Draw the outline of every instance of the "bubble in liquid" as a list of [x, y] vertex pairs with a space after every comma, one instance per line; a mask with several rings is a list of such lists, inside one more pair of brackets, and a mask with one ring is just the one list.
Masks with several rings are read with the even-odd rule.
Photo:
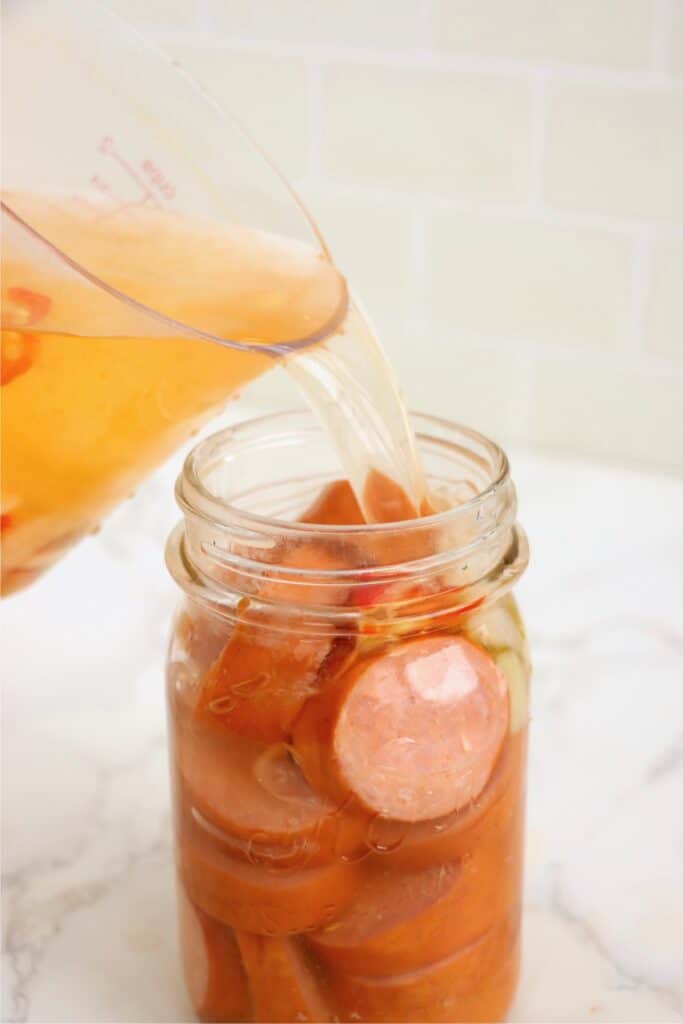
[[358, 864], [368, 857], [373, 851], [367, 844], [352, 853], [342, 853], [339, 858], [343, 864]]
[[313, 852], [310, 844], [305, 836], [292, 843], [280, 846], [274, 843], [264, 833], [255, 833], [246, 841], [246, 855], [250, 863], [273, 874], [286, 874], [290, 872], [300, 870], [307, 865]]
[[208, 706], [208, 710], [212, 713], [217, 715], [228, 714], [234, 710], [237, 704], [234, 698], [230, 695], [226, 695], [213, 699]]
[[398, 822], [377, 814], [369, 822], [366, 834], [366, 842], [373, 852], [383, 855], [388, 854], [400, 848], [410, 830], [410, 823]]
[[231, 686], [231, 691], [241, 699], [247, 699], [252, 695], [262, 690], [266, 687], [272, 690], [270, 676], [266, 673], [259, 673], [255, 675], [247, 678], [236, 683]]

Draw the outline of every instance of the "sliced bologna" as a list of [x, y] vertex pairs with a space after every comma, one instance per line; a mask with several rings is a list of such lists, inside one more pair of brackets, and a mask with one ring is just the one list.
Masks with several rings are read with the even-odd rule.
[[233, 626], [227, 619], [193, 604], [188, 606], [178, 615], [175, 625], [173, 642], [170, 654], [171, 661], [181, 661], [187, 664], [195, 678], [199, 679], [204, 676], [221, 653], [229, 638]]
[[264, 935], [284, 935], [314, 930], [337, 917], [353, 898], [358, 885], [358, 866], [337, 861], [303, 870], [271, 869], [251, 864], [225, 853], [191, 822], [184, 820], [179, 834], [180, 866], [182, 879], [192, 901], [209, 915], [237, 929]]
[[264, 1022], [282, 1022], [286, 1024], [293, 1022], [324, 1022], [332, 1020], [332, 1016], [320, 986], [303, 951], [295, 939], [284, 937], [270, 937], [238, 932], [237, 939], [247, 974], [252, 1004], [253, 1020]]
[[251, 1012], [247, 982], [240, 953], [232, 930], [225, 925], [210, 918], [190, 902], [183, 890], [179, 886], [179, 925], [181, 952], [184, 973], [190, 999], [199, 1019], [206, 1022], [239, 1021], [249, 1019]]
[[506, 683], [490, 656], [460, 636], [438, 635], [402, 642], [356, 664], [307, 701], [294, 725], [293, 738], [299, 762], [312, 785], [340, 800], [353, 794], [369, 811], [404, 822], [424, 821], [453, 813], [474, 801], [484, 789], [499, 755], [508, 725], [508, 699]]
[[307, 698], [316, 691], [329, 670], [336, 667], [341, 644], [345, 651], [348, 647], [345, 641], [326, 636], [295, 635], [278, 629], [272, 615], [238, 621], [225, 647], [205, 677], [199, 696], [198, 710], [206, 714], [228, 731], [262, 742], [276, 742], [286, 738], [294, 721]]
[[367, 473], [363, 489], [363, 503], [367, 513], [369, 521], [375, 523], [396, 523], [416, 518], [417, 513], [415, 507], [399, 484], [381, 471], [374, 468]]
[[360, 507], [351, 487], [347, 480], [341, 479], [332, 482], [324, 487], [318, 496], [298, 520], [301, 522], [320, 525], [361, 525], [365, 523]]
[[519, 912], [516, 908], [506, 919], [479, 940], [452, 956], [416, 970], [387, 977], [373, 977], [336, 971], [330, 974], [330, 988], [340, 1019], [353, 1021], [420, 1022], [489, 1022], [503, 1019], [513, 996], [519, 969]]
[[438, 866], [411, 873], [395, 871], [379, 858], [367, 871], [364, 883], [350, 906], [339, 919], [309, 937], [312, 949], [330, 968], [371, 975], [390, 975], [415, 968], [452, 954], [458, 947], [461, 929], [456, 916], [458, 887], [461, 870], [457, 863]]
[[386, 854], [392, 867], [415, 869], [448, 862], [470, 854], [486, 830], [499, 829], [512, 813], [522, 814], [523, 807], [526, 754], [526, 730], [508, 735], [488, 783], [478, 797], [464, 808], [430, 821], [408, 823], [377, 817], [370, 823], [368, 837], [373, 850]]
[[371, 976], [380, 976], [413, 970], [449, 956], [476, 940], [501, 921], [519, 900], [522, 852], [522, 815], [520, 809], [504, 822], [493, 821], [462, 862], [446, 863], [414, 871], [400, 871], [394, 867], [391, 855], [374, 859], [368, 866], [364, 883], [352, 904], [335, 922], [310, 936], [311, 946], [330, 967]]
[[307, 607], [314, 606], [343, 606], [348, 598], [349, 588], [336, 574], [341, 570], [354, 568], [357, 559], [352, 556], [352, 549], [341, 545], [310, 540], [300, 540], [289, 544], [278, 552], [276, 562], [279, 572], [273, 573], [264, 568], [263, 577], [258, 586], [258, 595], [261, 599], [281, 604], [288, 603]]
[[312, 790], [284, 744], [266, 746], [206, 725], [192, 717], [177, 722], [176, 762], [183, 802], [197, 823], [237, 855], [252, 862], [273, 866], [303, 867], [350, 855], [362, 846], [365, 826], [363, 821]]

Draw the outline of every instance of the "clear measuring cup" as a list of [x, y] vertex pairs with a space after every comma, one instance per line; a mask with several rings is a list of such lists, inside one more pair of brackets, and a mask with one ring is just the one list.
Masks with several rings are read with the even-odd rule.
[[4, 9], [2, 220], [2, 593], [29, 583], [81, 536], [96, 528], [103, 515], [244, 383], [272, 365], [272, 360], [329, 335], [345, 316], [348, 300], [345, 281], [333, 266], [316, 228], [285, 182], [235, 121], [225, 116], [171, 61], [93, 0], [8, 0]]

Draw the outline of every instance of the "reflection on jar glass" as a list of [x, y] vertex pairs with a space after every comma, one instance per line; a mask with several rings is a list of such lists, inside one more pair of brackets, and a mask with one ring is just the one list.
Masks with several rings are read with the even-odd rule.
[[421, 455], [432, 495], [443, 512], [401, 524], [361, 526], [350, 488], [334, 479], [334, 461], [322, 432], [307, 413], [266, 417], [216, 435], [199, 445], [187, 460], [176, 493], [185, 518], [168, 541], [168, 566], [184, 593], [173, 628], [167, 667], [182, 951], [187, 984], [197, 1015], [204, 1021], [490, 1021], [502, 1019], [514, 994], [518, 976], [529, 663], [524, 629], [511, 589], [527, 564], [527, 542], [516, 521], [516, 501], [506, 458], [494, 444], [474, 432], [429, 417], [415, 417]]

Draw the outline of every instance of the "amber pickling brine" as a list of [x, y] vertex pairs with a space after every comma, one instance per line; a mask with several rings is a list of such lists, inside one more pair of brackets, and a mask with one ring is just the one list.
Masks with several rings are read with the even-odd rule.
[[197, 1016], [204, 1021], [495, 1021], [503, 1019], [516, 989], [520, 956], [520, 924], [529, 665], [525, 633], [511, 589], [527, 564], [526, 538], [516, 522], [515, 494], [505, 454], [479, 434], [436, 419], [414, 417], [433, 514], [399, 523], [366, 526], [349, 486], [335, 474], [324, 436], [307, 413], [263, 418], [216, 435], [197, 447], [187, 461], [176, 492], [185, 517], [168, 542], [168, 565], [183, 591], [169, 649], [168, 694], [182, 957], [188, 991]]

